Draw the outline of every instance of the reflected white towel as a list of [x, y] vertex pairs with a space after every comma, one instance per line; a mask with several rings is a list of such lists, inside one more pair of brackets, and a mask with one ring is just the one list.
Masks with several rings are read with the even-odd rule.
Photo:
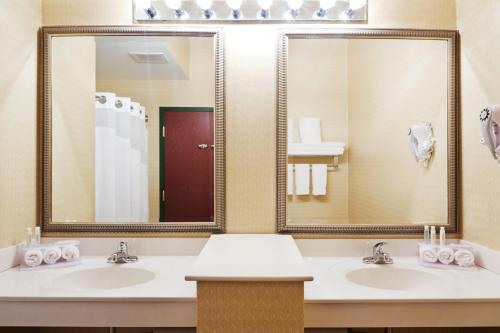
[[27, 266], [32, 267], [38, 266], [42, 263], [43, 257], [43, 256], [42, 252], [38, 249], [29, 249], [25, 252], [24, 257], [24, 262]]
[[308, 164], [295, 164], [295, 194], [298, 195], [309, 195], [310, 191], [310, 171], [309, 173], [310, 165]]
[[288, 133], [287, 131], [288, 139], [288, 143], [292, 143], [293, 141], [293, 131], [294, 127], [293, 118], [288, 118], [287, 124], [288, 126]]
[[293, 164], [288, 164], [287, 167], [287, 194], [289, 195], [293, 195]]
[[325, 164], [313, 164], [312, 167], [312, 185], [313, 189], [312, 191], [313, 195], [326, 195], [327, 175], [327, 165]]
[[454, 260], [454, 250], [448, 247], [444, 247], [439, 250], [437, 254], [438, 256], [438, 260], [443, 264], [447, 265], [453, 262]]
[[320, 119], [318, 118], [304, 117], [306, 118], [300, 118], [299, 123], [299, 129], [301, 141], [303, 143], [309, 143], [316, 144], [321, 143], [321, 130]]
[[76, 246], [72, 245], [68, 245], [68, 246], [63, 247], [61, 253], [62, 251], [62, 256], [64, 260], [69, 261], [73, 261], [77, 260], [80, 256], [80, 254], [79, 250]]
[[455, 261], [459, 266], [464, 267], [469, 267], [474, 266], [475, 259], [473, 253], [468, 250], [464, 249], [460, 249], [462, 250], [457, 250], [455, 253]]
[[433, 247], [429, 246], [422, 246], [420, 249], [420, 257], [424, 262], [433, 263], [437, 262], [438, 260], [438, 256], [436, 251]]
[[61, 257], [61, 251], [59, 247], [49, 247], [44, 250], [43, 259], [43, 261], [47, 264], [52, 265], [50, 264], [55, 264]]

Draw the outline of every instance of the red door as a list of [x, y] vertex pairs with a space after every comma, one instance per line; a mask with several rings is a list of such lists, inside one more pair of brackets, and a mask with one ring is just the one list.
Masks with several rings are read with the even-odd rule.
[[211, 108], [161, 108], [160, 112], [165, 111], [162, 118], [163, 160], [161, 164], [163, 175], [163, 184], [161, 196], [161, 221], [172, 222], [205, 222], [214, 220], [214, 150], [213, 113]]

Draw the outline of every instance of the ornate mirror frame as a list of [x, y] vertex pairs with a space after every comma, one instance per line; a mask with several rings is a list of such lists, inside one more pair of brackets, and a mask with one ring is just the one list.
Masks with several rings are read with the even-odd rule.
[[460, 89], [459, 56], [459, 35], [457, 31], [429, 30], [356, 29], [283, 29], [280, 34], [278, 44], [277, 85], [277, 215], [277, 231], [281, 233], [297, 233], [308, 234], [315, 233], [345, 235], [406, 235], [411, 236], [416, 234], [423, 233], [424, 225], [350, 225], [346, 224], [332, 225], [320, 225], [316, 224], [306, 225], [287, 225], [287, 92], [288, 39], [414, 39], [434, 39], [448, 41], [448, 102], [447, 141], [448, 201], [448, 223], [445, 231], [453, 236], [461, 232], [459, 206], [460, 191], [459, 128], [459, 93]]
[[[223, 32], [221, 28], [179, 27], [137, 26], [67, 26], [63, 27], [42, 27], [39, 32], [39, 47], [38, 130], [37, 211], [37, 220], [44, 234], [85, 233], [90, 234], [150, 234], [182, 232], [189, 233], [220, 233], [225, 231], [225, 103], [225, 80], [224, 43]], [[214, 113], [215, 157], [214, 161], [215, 177], [215, 207], [214, 222], [158, 223], [109, 224], [57, 223], [52, 222], [52, 132], [51, 49], [51, 39], [58, 36], [174, 36], [197, 37], [212, 37], [214, 41], [214, 56], [215, 98]]]

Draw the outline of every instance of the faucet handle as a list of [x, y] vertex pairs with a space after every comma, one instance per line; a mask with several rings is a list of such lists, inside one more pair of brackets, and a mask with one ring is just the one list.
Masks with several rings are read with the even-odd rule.
[[382, 254], [384, 253], [383, 249], [383, 245], [384, 246], [388, 244], [385, 242], [377, 242], [373, 247], [373, 254]]
[[127, 254], [128, 252], [128, 245], [127, 243], [122, 241], [122, 242], [119, 243], [118, 248], [118, 252]]

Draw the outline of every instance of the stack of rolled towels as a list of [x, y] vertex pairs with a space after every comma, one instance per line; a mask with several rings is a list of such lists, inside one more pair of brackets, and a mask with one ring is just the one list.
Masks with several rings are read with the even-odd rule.
[[473, 267], [475, 264], [475, 257], [473, 253], [468, 249], [463, 247], [455, 246], [437, 246], [425, 244], [421, 245], [419, 250], [420, 260], [426, 263], [432, 263], [430, 264], [438, 263], [446, 265], [454, 264], [463, 267]]
[[78, 246], [78, 242], [72, 241], [67, 241], [63, 242], [58, 242], [53, 244], [49, 244], [27, 247], [24, 250], [21, 262], [21, 266], [24, 267], [32, 268], [43, 265], [54, 265], [58, 263], [69, 262], [77, 262], [80, 257], [80, 252]]

